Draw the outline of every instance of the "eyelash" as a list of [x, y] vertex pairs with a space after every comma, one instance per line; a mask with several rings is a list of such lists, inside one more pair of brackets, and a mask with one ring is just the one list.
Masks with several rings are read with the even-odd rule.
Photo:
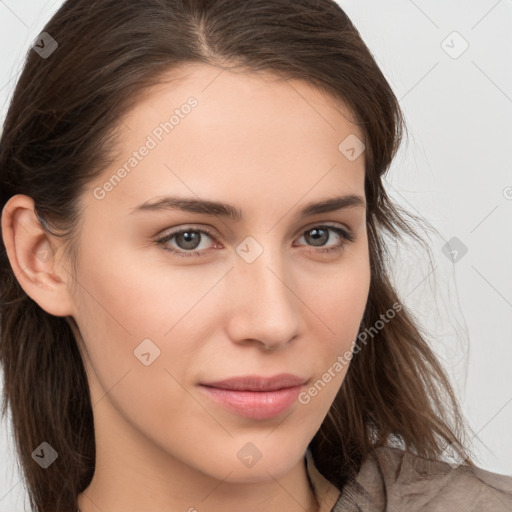
[[[159, 239], [155, 242], [157, 245], [161, 245], [163, 250], [175, 254], [180, 257], [201, 257], [206, 256], [205, 252], [209, 252], [209, 249], [203, 250], [188, 251], [172, 249], [166, 244], [177, 235], [187, 232], [195, 232], [207, 235], [215, 241], [217, 240], [214, 235], [208, 230], [203, 228], [183, 228], [172, 232]], [[302, 232], [301, 236], [308, 232], [318, 228], [327, 228], [333, 231], [343, 239], [340, 243], [332, 247], [309, 251], [316, 253], [337, 253], [342, 251], [348, 243], [355, 241], [355, 235], [350, 231], [348, 231], [336, 226], [323, 224], [323, 225], [314, 226]]]

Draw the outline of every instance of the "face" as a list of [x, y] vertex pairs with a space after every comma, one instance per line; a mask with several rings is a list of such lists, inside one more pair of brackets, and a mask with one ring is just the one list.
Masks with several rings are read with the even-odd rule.
[[[190, 65], [182, 69], [179, 79], [153, 88], [123, 120], [120, 133], [121, 151], [118, 161], [93, 182], [81, 198], [83, 210], [76, 280], [72, 294], [79, 339], [91, 389], [97, 441], [97, 464], [109, 464], [101, 453], [125, 452], [128, 445], [135, 460], [150, 458], [157, 465], [180, 464], [182, 468], [234, 482], [255, 482], [285, 474], [302, 456], [324, 419], [344, 379], [348, 366], [339, 362], [355, 341], [368, 297], [370, 278], [364, 187], [364, 154], [352, 159], [338, 147], [348, 137], [364, 138], [345, 108], [303, 81], [282, 82], [268, 75], [234, 73], [207, 66]], [[207, 389], [203, 384], [243, 376], [272, 377], [283, 373], [295, 375], [305, 382], [301, 387], [282, 392], [232, 392]], [[306, 212], [307, 206], [348, 195], [359, 196], [363, 204]], [[164, 199], [169, 198], [223, 203], [240, 216], [225, 216], [223, 210], [189, 205], [188, 210]]]

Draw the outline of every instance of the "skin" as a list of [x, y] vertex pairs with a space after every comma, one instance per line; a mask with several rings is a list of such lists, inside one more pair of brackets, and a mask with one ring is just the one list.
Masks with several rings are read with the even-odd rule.
[[[350, 133], [364, 139], [345, 106], [303, 81], [279, 81], [270, 75], [225, 71], [197, 64], [184, 66], [177, 80], [153, 87], [122, 120], [120, 157], [81, 195], [82, 215], [76, 277], [64, 254], [62, 241], [45, 233], [33, 212], [34, 201], [24, 194], [12, 197], [2, 212], [2, 233], [10, 261], [22, 287], [47, 313], [74, 318], [79, 329], [76, 333], [90, 385], [96, 436], [96, 470], [91, 484], [79, 498], [81, 512], [178, 511], [316, 511], [319, 507], [308, 481], [304, 457], [307, 446], [320, 427], [342, 383], [347, 366], [305, 405], [296, 401], [288, 411], [270, 420], [250, 420], [227, 410], [202, 393], [197, 383], [250, 374], [269, 376], [286, 372], [308, 378], [310, 387], [339, 357], [353, 346], [368, 298], [370, 273], [365, 207], [354, 207], [300, 219], [297, 213], [305, 204], [345, 194], [364, 195], [364, 154], [351, 162], [337, 148]], [[143, 144], [149, 133], [192, 95], [199, 103], [132, 171], [101, 200], [92, 194]], [[132, 213], [138, 204], [169, 194], [222, 201], [243, 210], [241, 222], [219, 217], [167, 210]], [[216, 239], [201, 234], [200, 248], [206, 257], [178, 257], [154, 242], [175, 228], [210, 228]], [[309, 230], [326, 223], [352, 231], [356, 238], [337, 253], [320, 252], [344, 240], [330, 229], [316, 246]], [[161, 354], [147, 367], [133, 353], [144, 339], [151, 339]], [[235, 250], [250, 235], [264, 251], [250, 264]], [[251, 468], [241, 462], [236, 453], [247, 443], [252, 443], [262, 456]], [[166, 245], [186, 252], [187, 246], [175, 238]]]

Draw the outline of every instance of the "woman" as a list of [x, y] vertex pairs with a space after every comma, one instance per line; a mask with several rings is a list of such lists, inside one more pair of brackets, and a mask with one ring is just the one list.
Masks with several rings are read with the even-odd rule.
[[[163, 510], [341, 511], [474, 509], [505, 510], [512, 508], [511, 479], [478, 469], [469, 456], [462, 417], [449, 380], [391, 284], [383, 235], [416, 234], [387, 196], [381, 181], [400, 144], [404, 120], [395, 96], [350, 20], [333, 1], [139, 0], [67, 1], [49, 22], [28, 57], [8, 111], [0, 148], [2, 227], [2, 294], [0, 354], [4, 375], [4, 412], [10, 405], [16, 443], [32, 505], [37, 512]], [[456, 458], [445, 463], [447, 451]]]

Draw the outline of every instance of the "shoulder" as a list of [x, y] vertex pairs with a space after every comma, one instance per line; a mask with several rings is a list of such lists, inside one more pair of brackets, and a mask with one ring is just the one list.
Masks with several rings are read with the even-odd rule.
[[427, 459], [395, 447], [381, 447], [374, 450], [363, 463], [357, 477], [345, 486], [333, 512], [347, 512], [351, 511], [372, 512], [392, 510], [406, 510], [410, 512], [478, 511], [495, 512], [512, 512], [512, 477], [494, 473], [478, 468], [472, 468], [466, 465], [452, 465], [447, 462]]

